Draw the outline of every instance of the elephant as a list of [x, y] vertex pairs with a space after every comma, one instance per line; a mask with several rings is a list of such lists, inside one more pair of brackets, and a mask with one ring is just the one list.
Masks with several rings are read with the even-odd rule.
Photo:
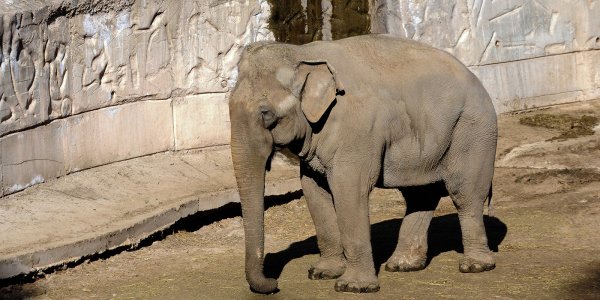
[[491, 98], [477, 77], [452, 55], [416, 41], [377, 34], [327, 41], [317, 41], [302, 45], [267, 42], [252, 43], [244, 49], [238, 67], [238, 77], [229, 99], [232, 161], [241, 203], [245, 237], [245, 275], [251, 290], [260, 293], [277, 292], [277, 280], [264, 276], [264, 200], [265, 176], [274, 152], [285, 148], [299, 157], [301, 185], [315, 228], [321, 258], [307, 270], [310, 279], [335, 279], [334, 290], [344, 292], [376, 292], [380, 288], [374, 264], [370, 239], [369, 196], [374, 187], [399, 189], [406, 201], [406, 211], [399, 234], [396, 249], [385, 265], [386, 271], [415, 271], [425, 268], [427, 257], [427, 237], [429, 225], [441, 196], [450, 196], [458, 212], [464, 253], [459, 263], [459, 271], [467, 273], [487, 271], [495, 267], [494, 254], [489, 250], [483, 219], [484, 204], [490, 196], [497, 140], [497, 117]]

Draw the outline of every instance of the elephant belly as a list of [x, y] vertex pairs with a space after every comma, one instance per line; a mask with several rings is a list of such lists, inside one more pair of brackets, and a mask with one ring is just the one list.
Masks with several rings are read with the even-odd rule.
[[442, 171], [439, 162], [443, 152], [432, 150], [428, 151], [419, 149], [419, 147], [412, 149], [414, 147], [390, 147], [384, 156], [379, 183], [380, 187], [392, 188], [396, 187], [424, 185], [435, 182], [440, 181], [442, 176]]
[[410, 186], [419, 186], [428, 184], [442, 180], [439, 172], [415, 169], [395, 168], [386, 168], [384, 167], [378, 187], [388, 188], [392, 188]]

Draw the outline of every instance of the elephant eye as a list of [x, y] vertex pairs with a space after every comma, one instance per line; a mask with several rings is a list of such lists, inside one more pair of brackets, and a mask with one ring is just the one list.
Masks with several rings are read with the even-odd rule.
[[268, 129], [272, 129], [274, 126], [277, 120], [277, 118], [275, 114], [271, 108], [266, 106], [261, 106], [260, 109], [261, 114], [264, 128]]

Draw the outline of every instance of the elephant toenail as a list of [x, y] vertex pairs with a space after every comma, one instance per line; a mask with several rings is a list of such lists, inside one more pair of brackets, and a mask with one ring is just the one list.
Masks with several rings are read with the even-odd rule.
[[398, 272], [399, 270], [399, 266], [396, 264], [391, 263], [387, 263], [385, 266], [385, 270], [389, 272]]
[[335, 291], [340, 292], [342, 292], [347, 291], [348, 283], [344, 282], [336, 282], [335, 286], [334, 287]]

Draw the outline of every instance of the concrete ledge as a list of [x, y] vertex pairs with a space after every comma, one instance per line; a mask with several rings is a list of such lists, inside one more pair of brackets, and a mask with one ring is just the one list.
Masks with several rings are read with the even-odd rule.
[[127, 104], [101, 109], [83, 114], [56, 120], [48, 124], [25, 131], [12, 134], [0, 138], [0, 160], [2, 176], [2, 190], [4, 195], [12, 194], [33, 185], [77, 171], [131, 158], [162, 152], [173, 149], [173, 121], [171, 99], [160, 101], [146, 101]]
[[65, 119], [64, 148], [66, 174], [76, 171], [135, 157], [166, 151], [172, 149], [173, 139], [173, 125], [170, 100], [162, 101], [147, 101], [128, 104], [102, 109], [68, 118]]
[[[231, 162], [229, 147], [215, 147], [186, 153], [163, 153], [129, 160], [83, 171], [32, 187], [24, 191], [4, 197], [0, 203], [0, 231], [2, 235], [0, 246], [0, 280], [41, 270], [66, 263], [122, 246], [132, 246], [154, 233], [166, 229], [180, 219], [200, 211], [214, 209], [232, 202], [239, 202]], [[267, 174], [266, 195], [281, 195], [300, 190], [299, 169], [282, 156], [277, 156], [272, 165], [272, 170]]]
[[63, 148], [64, 125], [61, 121], [52, 123], [35, 129], [17, 133], [0, 138], [0, 152], [2, 152], [2, 156], [0, 160], [2, 176], [2, 190], [4, 194], [10, 194], [24, 189], [38, 183], [65, 175], [64, 151]]
[[227, 94], [223, 93], [193, 95], [173, 99], [173, 104], [174, 140], [175, 150], [180, 150], [212, 146], [229, 144], [230, 140], [230, 124]]

